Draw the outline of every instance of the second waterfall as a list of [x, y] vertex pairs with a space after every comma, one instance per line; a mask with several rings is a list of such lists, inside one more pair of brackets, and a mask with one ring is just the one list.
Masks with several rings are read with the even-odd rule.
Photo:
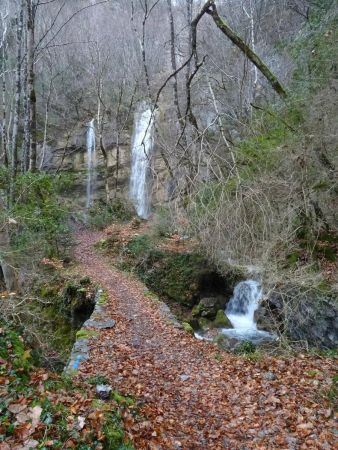
[[151, 108], [145, 104], [141, 104], [139, 109], [135, 115], [134, 134], [132, 144], [132, 160], [130, 184], [130, 196], [139, 217], [145, 219], [149, 218], [151, 206], [151, 196], [150, 175], [151, 163], [154, 141], [154, 116]]
[[88, 209], [93, 206], [93, 197], [95, 188], [96, 178], [96, 147], [95, 134], [94, 119], [88, 123], [87, 128], [87, 175], [86, 198], [86, 208]]

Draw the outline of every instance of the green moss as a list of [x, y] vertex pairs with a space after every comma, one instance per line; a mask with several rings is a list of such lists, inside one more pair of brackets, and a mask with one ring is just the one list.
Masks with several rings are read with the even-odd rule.
[[204, 258], [195, 254], [189, 254], [167, 253], [155, 250], [149, 252], [148, 257], [136, 269], [139, 276], [144, 281], [148, 288], [153, 290], [160, 295], [164, 295], [184, 305], [189, 306], [193, 305], [199, 289], [201, 280], [211, 272]]
[[2, 332], [0, 335], [0, 358], [7, 359], [11, 357], [14, 370], [15, 369], [22, 369], [26, 372], [31, 366], [32, 362], [31, 355], [31, 351], [25, 348], [24, 344], [22, 339], [17, 332], [11, 329], [7, 329], [6, 332]]
[[101, 305], [105, 305], [107, 303], [108, 297], [108, 293], [106, 291], [102, 291], [99, 296], [97, 300], [97, 304]]
[[98, 385], [102, 384], [103, 385], [107, 385], [109, 384], [109, 380], [103, 375], [97, 375], [90, 377], [87, 382], [90, 384], [94, 385]]
[[252, 342], [248, 341], [243, 341], [238, 345], [234, 351], [235, 354], [239, 355], [243, 355], [243, 356], [247, 355], [251, 355], [255, 353], [256, 352], [256, 348], [254, 344]]
[[98, 334], [96, 331], [92, 330], [80, 329], [76, 334], [76, 338], [77, 340], [84, 339], [89, 339], [89, 338], [98, 336]]
[[133, 257], [137, 257], [146, 255], [148, 252], [154, 248], [154, 242], [152, 238], [148, 235], [139, 235], [141, 236], [136, 236], [132, 238], [132, 239], [127, 245], [127, 250]]
[[198, 322], [201, 329], [207, 329], [212, 328], [213, 324], [213, 322], [205, 318], [199, 318]]
[[213, 326], [217, 328], [232, 328], [231, 322], [229, 320], [225, 314], [223, 310], [218, 310], [216, 316], [215, 320], [213, 322]]
[[113, 399], [119, 404], [123, 405], [132, 406], [135, 402], [135, 401], [132, 397], [128, 396], [125, 396], [120, 393], [116, 391], [113, 391], [112, 396]]
[[194, 334], [194, 330], [192, 326], [187, 322], [183, 322], [182, 325], [183, 325], [183, 329], [188, 333], [190, 334]]
[[191, 313], [193, 317], [197, 317], [200, 316], [200, 315], [202, 311], [202, 306], [199, 302], [198, 304], [194, 306], [191, 312]]

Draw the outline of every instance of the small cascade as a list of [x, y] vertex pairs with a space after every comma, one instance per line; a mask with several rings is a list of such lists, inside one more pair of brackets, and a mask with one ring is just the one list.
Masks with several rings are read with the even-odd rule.
[[[217, 333], [229, 338], [229, 342], [251, 341], [254, 345], [277, 340], [277, 336], [266, 331], [258, 330], [254, 318], [255, 311], [258, 309], [263, 293], [261, 285], [257, 281], [251, 280], [247, 280], [239, 283], [235, 286], [234, 292], [226, 308], [225, 313], [234, 328], [220, 328]], [[207, 340], [212, 341], [215, 337], [214, 333], [210, 333], [210, 330], [200, 330], [194, 333], [196, 338], [202, 340]]]
[[262, 342], [274, 340], [276, 337], [269, 332], [258, 330], [254, 318], [255, 311], [258, 309], [263, 293], [261, 285], [256, 281], [252, 280], [249, 280], [238, 283], [235, 288], [233, 295], [228, 304], [225, 312], [227, 316], [234, 328], [232, 329], [222, 329], [221, 333], [227, 336], [240, 340], [247, 340], [257, 344]]
[[96, 178], [96, 144], [95, 135], [94, 118], [87, 124], [87, 137], [86, 141], [87, 151], [87, 173], [86, 204], [86, 208], [89, 209], [93, 204], [93, 196], [95, 188]]
[[240, 330], [257, 330], [256, 324], [254, 321], [254, 314], [258, 307], [262, 296], [262, 288], [258, 282], [252, 280], [249, 280], [238, 283], [235, 288], [233, 296], [230, 300], [228, 304], [225, 312], [234, 328]]
[[135, 125], [132, 146], [132, 160], [130, 184], [130, 196], [139, 217], [145, 219], [149, 219], [151, 202], [149, 172], [151, 165], [151, 160], [154, 141], [154, 120], [153, 113], [150, 107], [142, 104], [139, 110], [135, 115]]

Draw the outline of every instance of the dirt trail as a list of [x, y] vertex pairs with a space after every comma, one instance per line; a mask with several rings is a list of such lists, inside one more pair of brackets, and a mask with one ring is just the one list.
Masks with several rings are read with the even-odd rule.
[[217, 348], [211, 343], [201, 342], [164, 320], [155, 301], [145, 295], [143, 285], [115, 270], [104, 257], [95, 253], [92, 246], [103, 234], [84, 231], [77, 235], [79, 242], [75, 255], [82, 268], [82, 273], [89, 276], [109, 293], [107, 312], [117, 322], [113, 329], [102, 331], [97, 339], [92, 340], [89, 361], [80, 366], [81, 375], [103, 374], [109, 379], [113, 387], [123, 393], [132, 395], [143, 402], [140, 418], [125, 417], [125, 426], [137, 449], [182, 449], [187, 450], [210, 449], [299, 449], [333, 448], [333, 421], [331, 412], [322, 395], [329, 386], [329, 381], [333, 371], [332, 360], [306, 357], [285, 359], [267, 358], [254, 362], [225, 353], [220, 354]]

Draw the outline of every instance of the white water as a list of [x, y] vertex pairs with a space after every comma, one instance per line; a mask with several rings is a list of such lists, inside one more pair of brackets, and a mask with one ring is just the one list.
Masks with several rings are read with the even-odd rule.
[[235, 288], [233, 296], [230, 300], [228, 304], [225, 312], [234, 328], [238, 330], [256, 330], [257, 328], [254, 319], [254, 314], [258, 307], [262, 296], [262, 288], [258, 282], [252, 280], [248, 280], [238, 283]]
[[149, 218], [151, 201], [149, 181], [149, 171], [150, 167], [154, 141], [154, 118], [151, 108], [145, 106], [145, 104], [142, 104], [139, 110], [135, 115], [135, 125], [132, 146], [132, 162], [130, 184], [130, 196], [139, 217], [145, 219]]
[[87, 193], [86, 200], [86, 208], [89, 209], [93, 204], [93, 196], [95, 188], [96, 176], [96, 149], [95, 134], [94, 119], [92, 119], [87, 126], [87, 137], [86, 141], [87, 151], [87, 182], [86, 195]]
[[257, 343], [268, 340], [274, 340], [275, 338], [272, 334], [258, 329], [254, 320], [254, 314], [257, 309], [262, 298], [262, 289], [259, 282], [252, 280], [248, 280], [238, 283], [235, 288], [233, 296], [230, 300], [228, 304], [225, 312], [234, 328], [232, 329], [222, 329], [221, 333], [240, 340], [248, 340]]
[[[236, 340], [239, 341], [247, 340], [257, 344], [264, 342], [276, 340], [278, 338], [274, 334], [264, 331], [258, 330], [254, 319], [254, 315], [262, 298], [262, 289], [260, 284], [252, 279], [238, 283], [235, 288], [233, 295], [228, 304], [225, 312], [233, 327], [234, 328], [223, 328], [219, 330], [220, 333]], [[200, 340], [206, 340], [210, 341], [214, 340], [214, 334], [208, 334], [208, 330], [201, 330], [194, 333], [195, 337]]]

